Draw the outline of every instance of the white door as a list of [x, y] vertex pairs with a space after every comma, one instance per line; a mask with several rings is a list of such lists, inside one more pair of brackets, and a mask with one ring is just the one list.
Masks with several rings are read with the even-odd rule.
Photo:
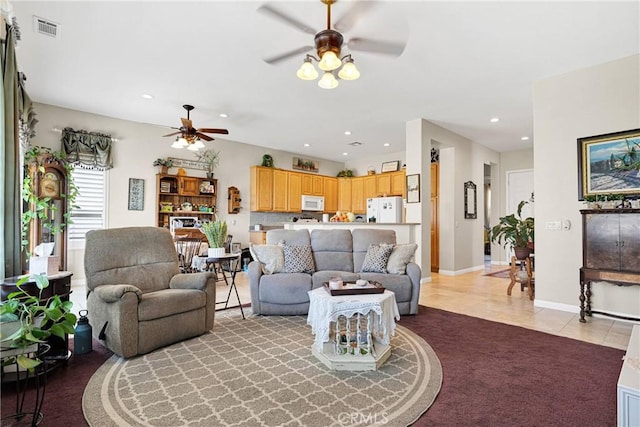
[[522, 217], [534, 216], [534, 207], [533, 200], [534, 194], [533, 169], [527, 169], [529, 170], [507, 171], [507, 206], [506, 215], [517, 212], [517, 208], [520, 201], [525, 200], [530, 201], [522, 208]]

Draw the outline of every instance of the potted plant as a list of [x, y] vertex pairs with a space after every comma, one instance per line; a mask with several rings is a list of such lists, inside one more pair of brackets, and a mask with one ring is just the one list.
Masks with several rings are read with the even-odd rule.
[[225, 252], [225, 244], [227, 236], [227, 225], [226, 221], [221, 221], [217, 219], [216, 220], [203, 223], [201, 229], [202, 232], [206, 237], [209, 244], [208, 255], [210, 258], [214, 258], [223, 256]]
[[[44, 290], [50, 285], [46, 275], [35, 275], [21, 277], [16, 284], [17, 291], [8, 294], [7, 299], [0, 304], [0, 324], [3, 328], [0, 332], [0, 342], [2, 349], [2, 366], [16, 363], [23, 369], [32, 370], [42, 363], [38, 356], [38, 345], [45, 343], [48, 337], [52, 335], [65, 339], [65, 334], [73, 334], [77, 318], [71, 311], [73, 305], [72, 301], [62, 301], [59, 295], [55, 295], [45, 300], [42, 297]], [[34, 282], [38, 290], [38, 295], [31, 295], [22, 287], [28, 282]]]
[[512, 214], [499, 218], [499, 223], [490, 230], [490, 238], [492, 242], [502, 244], [505, 249], [508, 245], [514, 248], [516, 258], [520, 260], [526, 259], [530, 255], [533, 248], [534, 240], [534, 217], [521, 218], [521, 214], [523, 206], [528, 203], [525, 199], [519, 203], [516, 214]]
[[155, 166], [159, 167], [159, 173], [163, 174], [167, 174], [168, 173], [168, 169], [172, 167], [173, 163], [171, 159], [165, 158], [159, 158], [154, 161], [152, 165]]
[[[72, 209], [77, 208], [75, 201], [78, 195], [78, 190], [74, 182], [72, 174], [74, 167], [67, 160], [66, 156], [63, 152], [53, 151], [47, 147], [33, 146], [25, 154], [25, 165], [26, 171], [24, 175], [21, 193], [22, 200], [25, 202], [23, 212], [21, 216], [21, 242], [22, 250], [26, 250], [27, 257], [31, 256], [29, 247], [48, 242], [30, 242], [30, 238], [34, 239], [32, 227], [38, 227], [49, 231], [52, 239], [55, 234], [62, 233], [67, 226], [72, 222], [70, 218]], [[46, 183], [50, 178], [46, 176], [46, 168], [54, 168], [64, 175], [67, 184], [66, 186], [53, 182], [52, 192], [43, 192], [42, 188], [47, 188]], [[65, 206], [63, 214], [54, 215], [59, 209], [58, 200], [65, 200]], [[39, 184], [40, 189], [36, 188]], [[39, 225], [35, 225], [38, 221]]]
[[353, 177], [353, 172], [349, 169], [344, 169], [340, 171], [339, 171], [337, 175], [335, 176], [340, 177]]
[[587, 202], [587, 207], [590, 209], [600, 209], [601, 205], [597, 194], [593, 195], [588, 195], [584, 197], [585, 202]]
[[199, 161], [205, 163], [207, 167], [207, 178], [213, 179], [214, 170], [218, 166], [220, 158], [219, 159], [220, 153], [212, 149], [206, 149], [206, 150], [196, 153], [196, 155]]

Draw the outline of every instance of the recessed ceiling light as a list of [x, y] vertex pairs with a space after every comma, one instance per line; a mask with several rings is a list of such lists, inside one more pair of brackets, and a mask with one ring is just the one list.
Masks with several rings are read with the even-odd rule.
[[148, 94], [142, 94], [142, 98], [149, 100], [150, 100], [154, 98], [152, 95]]
[[529, 137], [528, 136], [525, 136], [521, 137], [522, 142], [523, 141], [525, 141], [529, 140]]
[[501, 120], [497, 117], [494, 117], [490, 119], [490, 122], [495, 123], [500, 121]]
[[348, 136], [349, 135], [351, 135], [351, 131], [345, 131], [344, 134]]
[[305, 147], [309, 147], [311, 145], [307, 143], [306, 143], [302, 145]]
[[228, 118], [228, 114], [224, 113], [220, 113], [219, 116], [222, 118]]
[[349, 154], [346, 152], [341, 153], [345, 156], [346, 156]]
[[383, 146], [387, 147], [391, 145], [389, 143], [385, 143], [384, 142]]

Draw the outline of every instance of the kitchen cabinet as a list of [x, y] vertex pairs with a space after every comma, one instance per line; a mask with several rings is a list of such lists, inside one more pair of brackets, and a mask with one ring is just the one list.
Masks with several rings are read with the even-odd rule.
[[[366, 199], [371, 198], [377, 197], [377, 184], [375, 175], [368, 175], [363, 177], [364, 196], [365, 204], [366, 204]], [[365, 207], [366, 210], [366, 205]]]
[[338, 178], [325, 176], [323, 179], [323, 185], [325, 201], [325, 213], [335, 213], [338, 209]]
[[249, 232], [250, 236], [250, 243], [257, 244], [257, 245], [266, 244], [266, 231], [251, 231]]
[[580, 322], [585, 322], [585, 315], [590, 316], [594, 313], [627, 319], [638, 320], [634, 318], [616, 315], [591, 309], [591, 281], [608, 282], [621, 286], [640, 285], [640, 230], [640, 209], [600, 209], [598, 210], [581, 210], [582, 218], [583, 246], [583, 266], [580, 270]]
[[395, 172], [389, 172], [376, 175], [376, 182], [377, 196], [381, 197], [392, 196], [400, 196], [405, 197], [405, 189], [406, 185], [405, 181], [406, 179], [404, 171], [399, 171]]
[[364, 177], [355, 177], [351, 179], [351, 211], [356, 214], [366, 213], [366, 198], [364, 194]]
[[288, 212], [288, 203], [289, 199], [288, 194], [288, 186], [289, 172], [284, 170], [274, 169], [273, 172], [273, 187], [272, 191], [273, 197], [273, 202], [272, 211], [277, 212]]
[[313, 175], [304, 173], [306, 174], [300, 174], [302, 177], [302, 194], [307, 195], [316, 195], [320, 196], [324, 195], [323, 184], [323, 177], [318, 175]]
[[338, 204], [337, 211], [346, 211], [348, 212], [352, 210], [352, 178], [338, 178]]
[[302, 184], [304, 180], [304, 174], [293, 172], [289, 172], [288, 181], [288, 212], [300, 212], [302, 208], [301, 202], [302, 190]]
[[[205, 178], [173, 175], [165, 174], [156, 174], [156, 214], [157, 226], [162, 227], [169, 227], [169, 218], [172, 216], [192, 216], [201, 219], [210, 219], [217, 211], [217, 180]], [[190, 204], [190, 210], [186, 207]]]
[[404, 170], [399, 171], [390, 173], [391, 177], [391, 184], [390, 195], [395, 196], [400, 196], [406, 199], [406, 175]]
[[273, 187], [273, 173], [274, 169], [260, 166], [253, 166], [251, 169], [250, 209], [252, 211], [272, 211], [273, 207], [272, 197]]

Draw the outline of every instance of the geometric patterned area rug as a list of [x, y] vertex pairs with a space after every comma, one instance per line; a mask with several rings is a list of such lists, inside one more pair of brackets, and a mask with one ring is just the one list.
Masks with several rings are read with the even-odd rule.
[[319, 426], [372, 425], [406, 426], [412, 423], [432, 405], [442, 385], [442, 367], [432, 348], [419, 336], [399, 325], [391, 341], [392, 355], [378, 371], [355, 372], [331, 371], [311, 354], [313, 336], [304, 316], [250, 316], [244, 321], [236, 310], [216, 313], [214, 328], [210, 333], [157, 350], [149, 354], [126, 360], [114, 355], [99, 368], [88, 383], [83, 396], [83, 411], [88, 424], [93, 427], [124, 426]]

